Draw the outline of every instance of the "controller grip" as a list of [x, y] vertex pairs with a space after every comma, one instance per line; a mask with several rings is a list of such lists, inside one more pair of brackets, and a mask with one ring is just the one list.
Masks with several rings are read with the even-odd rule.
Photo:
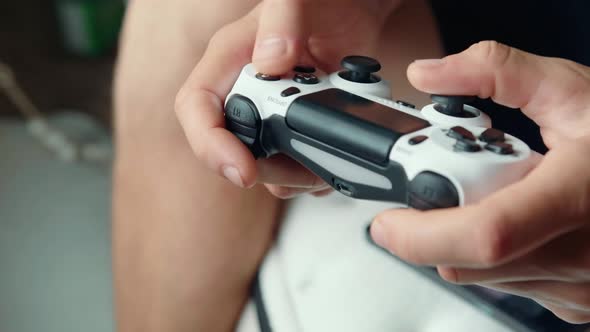
[[[450, 180], [439, 174], [427, 171], [419, 174], [408, 184], [408, 206], [420, 210], [427, 210], [458, 207], [460, 204], [458, 190]], [[521, 170], [526, 174], [535, 169], [544, 157], [535, 151], [531, 151], [530, 157]], [[509, 183], [505, 183], [507, 186]]]

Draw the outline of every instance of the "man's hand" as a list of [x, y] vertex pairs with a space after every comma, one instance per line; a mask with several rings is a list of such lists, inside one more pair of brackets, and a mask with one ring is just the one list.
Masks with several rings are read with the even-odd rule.
[[370, 0], [366, 1], [344, 0], [265, 0], [246, 16], [222, 29], [210, 40], [209, 47], [178, 95], [176, 105], [176, 113], [193, 150], [199, 159], [215, 172], [224, 176], [238, 186], [248, 188], [263, 182], [273, 194], [283, 199], [308, 191], [318, 196], [332, 191], [320, 178], [292, 160], [282, 156], [277, 156], [264, 160], [256, 161], [249, 150], [231, 133], [224, 129], [223, 102], [244, 65], [253, 62], [259, 71], [269, 74], [281, 74], [292, 69], [297, 64], [312, 64], [326, 71], [333, 71], [343, 56], [352, 53], [374, 54], [380, 30], [390, 12], [396, 7], [400, 0]]
[[564, 320], [575, 323], [590, 322], [590, 68], [565, 60], [535, 56], [494, 42], [482, 42], [459, 54], [440, 60], [417, 61], [408, 68], [409, 79], [416, 88], [429, 93], [446, 94], [477, 95], [482, 98], [490, 97], [496, 102], [512, 108], [519, 108], [540, 126], [544, 141], [550, 150], [539, 165], [525, 179], [498, 192], [477, 203], [466, 207], [422, 212], [411, 210], [386, 211], [377, 217], [371, 227], [372, 236], [376, 242], [401, 258], [416, 264], [437, 266], [441, 276], [448, 281], [461, 284], [475, 284], [534, 299]]

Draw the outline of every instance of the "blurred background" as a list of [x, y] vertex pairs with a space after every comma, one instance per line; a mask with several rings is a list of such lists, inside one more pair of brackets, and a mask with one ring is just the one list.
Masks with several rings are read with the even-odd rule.
[[112, 155], [111, 132], [111, 85], [118, 38], [126, 4], [123, 0], [0, 0], [0, 332], [113, 331], [110, 261], [110, 163]]

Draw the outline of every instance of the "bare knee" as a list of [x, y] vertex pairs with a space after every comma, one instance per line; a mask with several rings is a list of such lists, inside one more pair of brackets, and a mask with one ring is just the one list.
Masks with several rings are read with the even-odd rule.
[[[177, 0], [162, 1], [158, 0], [131, 1], [124, 25], [117, 63], [113, 90], [114, 96], [115, 120], [118, 137], [123, 139], [137, 132], [145, 132], [152, 129], [160, 135], [171, 136], [179, 140], [183, 139], [173, 112], [175, 96], [180, 88], [203, 54], [212, 35], [223, 26], [247, 14], [258, 4], [261, 0], [221, 0], [211, 1]], [[153, 139], [161, 141], [161, 136]]]

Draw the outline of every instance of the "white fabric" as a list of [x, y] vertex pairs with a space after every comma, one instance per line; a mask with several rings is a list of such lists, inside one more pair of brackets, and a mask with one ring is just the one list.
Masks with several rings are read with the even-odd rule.
[[[387, 204], [353, 200], [337, 193], [325, 198], [303, 197], [292, 201], [276, 245], [266, 260], [261, 274], [267, 308], [275, 331], [337, 331], [344, 332], [353, 331], [472, 332], [503, 332], [511, 330], [471, 305], [459, 297], [366, 242], [364, 230], [375, 214], [393, 206]], [[259, 331], [252, 307], [248, 308], [237, 330], [241, 332]]]

